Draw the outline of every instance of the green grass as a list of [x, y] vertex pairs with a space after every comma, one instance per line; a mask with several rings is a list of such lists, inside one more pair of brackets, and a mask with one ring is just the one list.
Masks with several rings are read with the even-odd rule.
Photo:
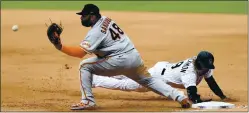
[[51, 9], [58, 10], [81, 10], [85, 3], [93, 3], [99, 6], [101, 10], [123, 11], [143, 11], [164, 12], [182, 12], [203, 13], [224, 13], [243, 14], [247, 14], [247, 5], [248, 7], [247, 1], [88, 1], [90, 2], [84, 1], [2, 1], [2, 9], [42, 9], [47, 10]]

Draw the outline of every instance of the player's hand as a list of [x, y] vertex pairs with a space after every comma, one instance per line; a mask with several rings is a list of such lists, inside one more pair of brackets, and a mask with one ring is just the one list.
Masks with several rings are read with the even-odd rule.
[[221, 99], [223, 102], [235, 102], [237, 100], [227, 97], [225, 97]]
[[194, 102], [192, 103], [196, 103], [207, 102], [212, 101], [212, 99], [198, 99]]
[[207, 102], [212, 101], [211, 97], [210, 99], [202, 99], [203, 102]]
[[197, 93], [198, 97], [196, 100], [195, 99], [193, 103], [197, 103], [206, 102], [212, 101], [212, 99], [211, 98], [207, 99], [201, 99], [199, 93], [198, 95]]

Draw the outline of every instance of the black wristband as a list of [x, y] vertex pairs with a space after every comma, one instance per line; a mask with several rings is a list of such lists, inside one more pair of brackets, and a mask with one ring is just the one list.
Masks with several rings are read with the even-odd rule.
[[197, 90], [196, 86], [189, 86], [187, 89], [188, 98], [194, 103], [199, 103], [203, 101], [200, 99], [200, 95], [197, 94]]

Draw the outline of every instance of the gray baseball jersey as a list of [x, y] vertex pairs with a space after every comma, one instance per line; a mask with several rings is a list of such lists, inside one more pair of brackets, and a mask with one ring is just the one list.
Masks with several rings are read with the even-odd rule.
[[107, 17], [103, 16], [102, 17], [92, 28], [88, 33], [85, 38], [80, 44], [80, 45], [86, 52], [90, 54], [93, 53], [99, 57], [112, 56], [123, 53], [130, 50], [134, 48], [134, 46], [127, 35], [122, 31], [114, 21]]

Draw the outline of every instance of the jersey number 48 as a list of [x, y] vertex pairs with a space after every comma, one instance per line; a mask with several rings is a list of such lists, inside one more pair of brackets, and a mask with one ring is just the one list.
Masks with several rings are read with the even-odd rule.
[[[113, 23], [112, 26], [114, 28], [109, 27], [111, 28], [109, 28], [111, 35], [111, 36], [113, 40], [120, 39], [120, 37], [121, 39], [120, 34], [123, 35], [124, 33], [117, 25], [116, 23]], [[113, 28], [115, 29], [118, 31], [116, 32], [114, 31]]]

